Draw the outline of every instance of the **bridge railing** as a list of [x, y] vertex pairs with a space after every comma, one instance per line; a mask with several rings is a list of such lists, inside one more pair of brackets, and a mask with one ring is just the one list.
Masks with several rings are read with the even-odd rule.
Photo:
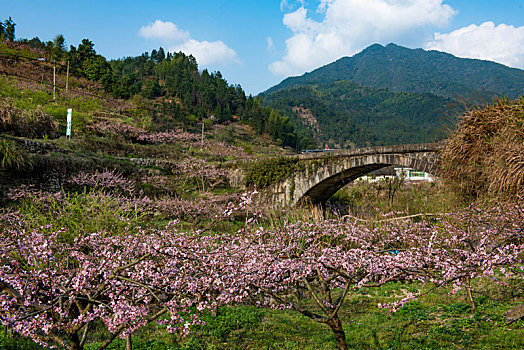
[[436, 152], [443, 148], [443, 143], [440, 142], [436, 143], [412, 144], [405, 145], [382, 146], [336, 150], [310, 150], [307, 152], [294, 156], [303, 159], [330, 157], [351, 156], [355, 156], [379, 154], [388, 154], [428, 152]]

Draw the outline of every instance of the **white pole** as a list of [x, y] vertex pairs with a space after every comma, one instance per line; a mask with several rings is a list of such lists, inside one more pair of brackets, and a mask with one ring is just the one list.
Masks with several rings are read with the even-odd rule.
[[72, 110], [70, 107], [67, 111], [67, 116], [66, 133], [66, 137], [69, 139], [71, 139], [71, 128], [72, 114]]
[[201, 149], [203, 149], [204, 141], [204, 117], [202, 117], [202, 127], [201, 142]]
[[55, 98], [56, 92], [56, 62], [54, 62], [53, 65], [53, 101], [55, 101], [56, 97]]
[[65, 89], [67, 93], [68, 90], [68, 85], [69, 69], [69, 61], [67, 61], [67, 66], [66, 81], [66, 85]]

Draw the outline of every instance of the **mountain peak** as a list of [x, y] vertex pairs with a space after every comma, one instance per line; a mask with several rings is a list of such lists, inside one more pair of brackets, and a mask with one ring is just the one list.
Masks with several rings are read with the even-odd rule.
[[472, 59], [459, 58], [447, 53], [436, 51], [428, 51], [421, 49], [412, 49], [389, 43], [388, 45], [374, 44], [352, 57], [344, 57], [338, 60], [299, 77], [288, 78], [276, 86], [268, 90], [264, 94], [268, 94], [292, 86], [308, 84], [330, 83], [335, 81], [346, 80], [373, 88], [384, 88], [394, 91], [401, 91], [421, 93], [431, 93], [448, 98], [465, 98], [485, 102], [490, 102], [494, 96], [506, 96], [514, 99], [524, 93], [524, 71], [516, 68], [510, 68], [494, 62]]
[[375, 43], [361, 51], [360, 54], [362, 54], [368, 52], [379, 52], [384, 50], [386, 48], [382, 45], [377, 43]]

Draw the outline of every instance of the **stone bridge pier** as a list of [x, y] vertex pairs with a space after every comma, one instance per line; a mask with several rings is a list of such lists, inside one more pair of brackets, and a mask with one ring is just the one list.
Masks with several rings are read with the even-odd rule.
[[302, 202], [306, 202], [316, 205], [325, 203], [334, 193], [357, 178], [377, 169], [392, 165], [406, 167], [436, 175], [438, 168], [438, 152], [441, 147], [440, 143], [377, 147], [304, 154], [297, 156], [297, 169], [292, 176], [284, 180], [273, 184], [266, 188], [262, 195], [264, 202], [274, 207], [292, 206]]

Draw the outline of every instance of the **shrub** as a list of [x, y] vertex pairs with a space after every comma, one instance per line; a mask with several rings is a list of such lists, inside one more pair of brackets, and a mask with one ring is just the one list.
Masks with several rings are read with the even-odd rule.
[[259, 188], [264, 188], [275, 183], [292, 177], [297, 169], [298, 165], [298, 160], [294, 158], [279, 157], [279, 158], [264, 159], [264, 160], [252, 163], [247, 165], [245, 181], [245, 186], [256, 186]]
[[496, 101], [494, 105], [481, 109], [472, 110], [464, 114], [456, 130], [451, 136], [441, 154], [441, 175], [456, 185], [464, 196], [476, 198], [483, 194], [488, 194], [496, 197], [505, 196], [524, 195], [524, 97], [519, 100], [511, 101], [504, 99]]
[[37, 190], [30, 186], [24, 186], [10, 190], [9, 198], [17, 201], [19, 212], [27, 217], [25, 229], [30, 230], [39, 228], [43, 231], [51, 231], [60, 229], [58, 237], [70, 243], [76, 238], [96, 232], [104, 232], [108, 235], [120, 235], [126, 233], [143, 224], [144, 214], [136, 203], [128, 200], [127, 198], [97, 190], [88, 192], [65, 194], [61, 192], [50, 193]]

